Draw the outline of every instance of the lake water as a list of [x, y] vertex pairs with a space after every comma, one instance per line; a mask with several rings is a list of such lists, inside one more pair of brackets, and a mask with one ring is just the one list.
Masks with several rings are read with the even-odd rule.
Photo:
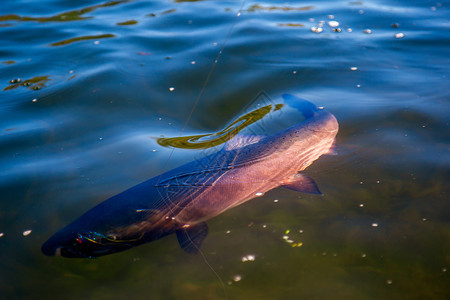
[[[449, 177], [450, 157], [449, 110], [450, 23], [449, 2], [380, 0], [358, 1], [187, 1], [113, 1], [16, 0], [0, 3], [0, 130], [0, 281], [1, 299], [118, 299], [122, 298], [147, 299], [448, 299], [450, 283], [450, 214]], [[324, 196], [309, 195], [278, 188], [208, 221], [209, 233], [198, 256], [183, 253], [173, 235], [124, 252], [91, 260], [44, 256], [39, 248], [49, 236], [96, 204], [136, 184], [210, 152], [214, 149], [192, 150], [164, 147], [157, 143], [157, 138], [216, 133], [244, 114], [264, 105], [282, 103], [281, 94], [295, 94], [331, 111], [340, 123], [335, 156], [323, 156], [305, 172], [316, 180]], [[271, 134], [298, 122], [300, 116], [285, 106], [242, 130], [248, 133]]]

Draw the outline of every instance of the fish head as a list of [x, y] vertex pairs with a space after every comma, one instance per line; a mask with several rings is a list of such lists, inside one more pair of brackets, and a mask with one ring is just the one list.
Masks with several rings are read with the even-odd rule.
[[63, 230], [58, 232], [47, 241], [43, 245], [41, 249], [44, 254], [50, 256], [60, 256], [74, 258], [92, 258], [119, 252], [134, 247], [133, 242], [131, 241], [115, 240], [113, 236], [109, 236], [96, 231], [76, 232], [67, 232]]
[[151, 227], [154, 221], [155, 214], [154, 210], [138, 210], [125, 207], [121, 209], [108, 210], [107, 208], [111, 203], [106, 200], [105, 202], [87, 212], [79, 218], [58, 231], [43, 244], [41, 249], [44, 254], [50, 256], [60, 256], [74, 258], [92, 258], [107, 255], [126, 250], [146, 242], [155, 235], [159, 234], [167, 227], [169, 222], [164, 222], [162, 229], [155, 234]]

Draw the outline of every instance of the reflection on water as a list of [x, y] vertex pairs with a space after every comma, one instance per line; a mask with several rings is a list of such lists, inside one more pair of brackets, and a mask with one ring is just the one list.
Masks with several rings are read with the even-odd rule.
[[299, 11], [310, 10], [314, 8], [314, 6], [295, 7], [289, 6], [265, 6], [257, 4], [254, 4], [247, 9], [248, 12], [261, 11]]
[[21, 16], [14, 14], [0, 16], [0, 22], [9, 21], [20, 21], [25, 22], [29, 21], [44, 22], [59, 22], [78, 21], [90, 19], [93, 17], [85, 17], [82, 15], [92, 12], [98, 8], [115, 6], [116, 5], [128, 2], [130, 0], [121, 0], [119, 1], [113, 1], [76, 10], [64, 12], [50, 17], [35, 17]]
[[69, 44], [80, 41], [89, 40], [96, 40], [98, 39], [111, 38], [116, 36], [113, 34], [100, 34], [102, 35], [98, 35], [84, 36], [72, 38], [56, 42], [50, 44], [50, 46], [61, 46]]
[[133, 25], [138, 24], [138, 21], [134, 20], [127, 20], [127, 21], [116, 23], [116, 25], [123, 26]]
[[167, 147], [172, 147], [186, 149], [204, 149], [214, 147], [226, 142], [231, 139], [246, 127], [260, 120], [269, 113], [281, 109], [284, 104], [278, 104], [274, 105], [268, 105], [254, 110], [238, 118], [225, 128], [215, 133], [167, 138], [158, 138], [157, 143], [162, 146]]

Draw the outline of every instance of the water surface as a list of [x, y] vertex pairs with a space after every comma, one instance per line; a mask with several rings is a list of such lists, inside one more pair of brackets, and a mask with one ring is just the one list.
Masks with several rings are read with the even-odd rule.
[[[21, 0], [0, 4], [0, 209], [1, 292], [4, 298], [105, 299], [131, 297], [138, 299], [406, 299], [445, 299], [448, 294], [450, 260], [449, 147], [449, 3], [429, 1], [315, 1], [303, 2], [265, 1], [78, 1], [46, 0], [38, 2]], [[337, 139], [337, 155], [322, 157], [306, 170], [316, 180], [325, 196], [306, 195], [279, 188], [208, 221], [210, 232], [202, 247], [203, 255], [189, 256], [180, 249], [174, 235], [125, 252], [92, 260], [78, 260], [43, 256], [39, 247], [50, 235], [101, 201], [147, 179], [215, 150], [172, 149], [156, 142], [161, 138], [219, 133], [237, 119], [264, 106], [280, 104], [282, 93], [295, 94], [329, 110], [338, 118], [340, 129]], [[298, 122], [301, 116], [286, 105], [241, 130], [247, 134], [271, 134]], [[201, 95], [202, 89], [222, 47], [223, 51]]]

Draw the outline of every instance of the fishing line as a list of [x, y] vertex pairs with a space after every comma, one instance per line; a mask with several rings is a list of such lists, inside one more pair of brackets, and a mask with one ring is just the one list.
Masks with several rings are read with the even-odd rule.
[[[228, 41], [235, 26], [243, 8], [245, 4], [246, 0], [243, 0], [239, 9], [221, 47], [207, 76], [197, 97], [196, 98], [188, 116], [180, 132], [179, 136], [181, 136], [184, 131], [189, 123], [190, 120], [207, 86], [212, 75], [219, 60]], [[168, 158], [165, 163], [162, 169], [164, 171], [166, 170], [168, 163], [173, 155], [175, 148], [172, 148]], [[158, 185], [162, 175], [164, 172], [159, 175], [156, 186]]]
[[[184, 131], [189, 123], [196, 108], [205, 90], [222, 54], [227, 43], [242, 11], [245, 4], [246, 0], [243, 0], [234, 20], [217, 55], [211, 68], [207, 76], [197, 97], [196, 98], [188, 116], [179, 135], [181, 136]], [[225, 298], [228, 299], [228, 295], [226, 289], [226, 287], [222, 279], [212, 266], [208, 261], [204, 253], [197, 246], [192, 240], [190, 236], [185, 232], [191, 242], [198, 250], [203, 259], [206, 264], [211, 270], [220, 282], [225, 294]], [[163, 167], [163, 171], [167, 169], [168, 163], [173, 155], [175, 148], [172, 148], [168, 158], [165, 162]], [[162, 172], [158, 178], [156, 185], [158, 185], [164, 172]], [[173, 213], [172, 209], [173, 208], [169, 207], [170, 211]]]

